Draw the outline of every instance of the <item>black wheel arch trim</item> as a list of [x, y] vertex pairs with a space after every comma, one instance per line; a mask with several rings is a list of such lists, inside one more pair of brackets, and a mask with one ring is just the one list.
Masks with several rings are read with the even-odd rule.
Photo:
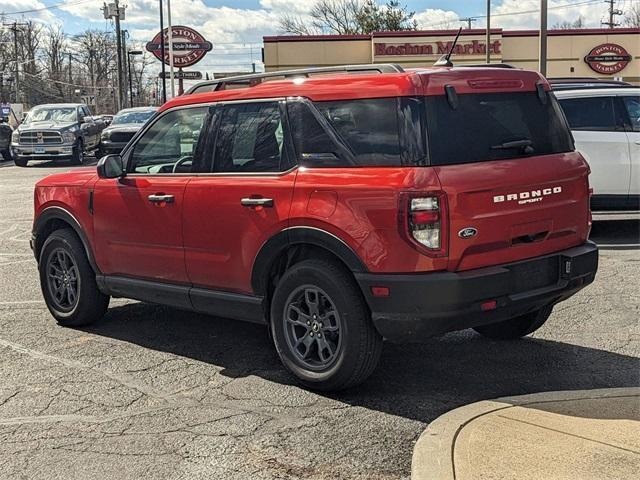
[[322, 248], [330, 252], [340, 259], [352, 272], [368, 272], [366, 266], [353, 249], [338, 237], [324, 230], [315, 227], [297, 226], [287, 228], [277, 233], [263, 244], [253, 264], [251, 282], [253, 291], [257, 295], [266, 295], [266, 289], [268, 281], [268, 274], [276, 258], [287, 248], [295, 245], [306, 244]]
[[[56, 206], [52, 206], [44, 209], [35, 221], [32, 233], [32, 247], [37, 261], [39, 261], [39, 256], [44, 240], [38, 242], [38, 238], [43, 232], [45, 227], [50, 220], [59, 220], [64, 222], [70, 226], [79, 237], [84, 248], [90, 265], [96, 274], [101, 273], [96, 263], [90, 243], [80, 223], [73, 214], [61, 207]], [[39, 249], [37, 246], [37, 241], [39, 244]]]

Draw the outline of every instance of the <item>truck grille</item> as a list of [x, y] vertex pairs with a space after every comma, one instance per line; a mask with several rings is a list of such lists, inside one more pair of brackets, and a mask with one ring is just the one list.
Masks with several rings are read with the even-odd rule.
[[118, 143], [126, 143], [132, 138], [135, 133], [136, 132], [112, 132], [110, 136], [111, 141]]
[[33, 145], [62, 144], [62, 139], [61, 134], [57, 132], [47, 131], [28, 131], [20, 134], [20, 144]]

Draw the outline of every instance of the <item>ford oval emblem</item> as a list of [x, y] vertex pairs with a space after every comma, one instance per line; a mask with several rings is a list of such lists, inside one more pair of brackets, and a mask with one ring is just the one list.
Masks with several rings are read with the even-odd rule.
[[465, 239], [473, 237], [477, 235], [478, 231], [476, 228], [470, 227], [466, 227], [459, 231], [458, 234], [459, 237]]

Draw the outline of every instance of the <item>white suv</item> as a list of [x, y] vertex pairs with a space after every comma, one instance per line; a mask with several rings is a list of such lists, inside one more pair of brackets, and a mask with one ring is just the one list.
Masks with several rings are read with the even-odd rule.
[[590, 183], [594, 190], [592, 201], [592, 210], [627, 210], [636, 211], [640, 210], [640, 88], [591, 88], [555, 91], [555, 93], [565, 113], [575, 140], [577, 150], [581, 152], [591, 167]]

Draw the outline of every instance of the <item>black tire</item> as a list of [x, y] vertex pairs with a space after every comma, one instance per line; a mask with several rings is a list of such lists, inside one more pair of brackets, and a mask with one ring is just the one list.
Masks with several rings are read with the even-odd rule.
[[[284, 273], [276, 287], [271, 304], [271, 334], [280, 359], [287, 369], [306, 387], [322, 391], [339, 390], [354, 386], [364, 381], [374, 370], [380, 358], [382, 346], [382, 338], [374, 328], [369, 311], [357, 284], [349, 272], [342, 266], [329, 260], [311, 259], [296, 264]], [[295, 334], [305, 339], [300, 346], [305, 348], [304, 355], [310, 354], [310, 358], [304, 361], [300, 352], [294, 348]], [[295, 307], [300, 314], [295, 320], [286, 320], [289, 311]], [[305, 302], [313, 296], [315, 290], [315, 315]], [[319, 360], [311, 366], [313, 354]], [[296, 305], [297, 295], [302, 295], [300, 302]], [[318, 309], [324, 309], [325, 316], [321, 315]]]
[[85, 152], [84, 151], [84, 145], [82, 139], [79, 139], [77, 143], [73, 148], [71, 160], [71, 165], [82, 165], [84, 161]]
[[5, 161], [8, 161], [12, 160], [12, 156], [10, 150], [7, 149], [2, 151], [2, 156]]
[[14, 164], [19, 167], [26, 167], [28, 163], [28, 161], [26, 158], [22, 158], [18, 156], [15, 156], [14, 159]]
[[[55, 231], [46, 239], [41, 252], [39, 262], [40, 283], [44, 298], [49, 310], [60, 325], [72, 327], [87, 325], [103, 317], [108, 307], [110, 297], [99, 291], [96, 282], [96, 276], [88, 261], [85, 250], [81, 242], [73, 230], [69, 229], [60, 229]], [[57, 296], [62, 290], [64, 283], [75, 287], [75, 293], [73, 302], [70, 295], [63, 292], [61, 301]], [[61, 271], [60, 267], [63, 262], [68, 266]], [[59, 261], [60, 257], [65, 258], [64, 262]], [[56, 289], [56, 284], [61, 287]]]
[[552, 312], [553, 306], [547, 306], [533, 312], [501, 322], [482, 326], [474, 327], [475, 331], [488, 338], [499, 340], [510, 340], [520, 338], [534, 332], [544, 324]]

